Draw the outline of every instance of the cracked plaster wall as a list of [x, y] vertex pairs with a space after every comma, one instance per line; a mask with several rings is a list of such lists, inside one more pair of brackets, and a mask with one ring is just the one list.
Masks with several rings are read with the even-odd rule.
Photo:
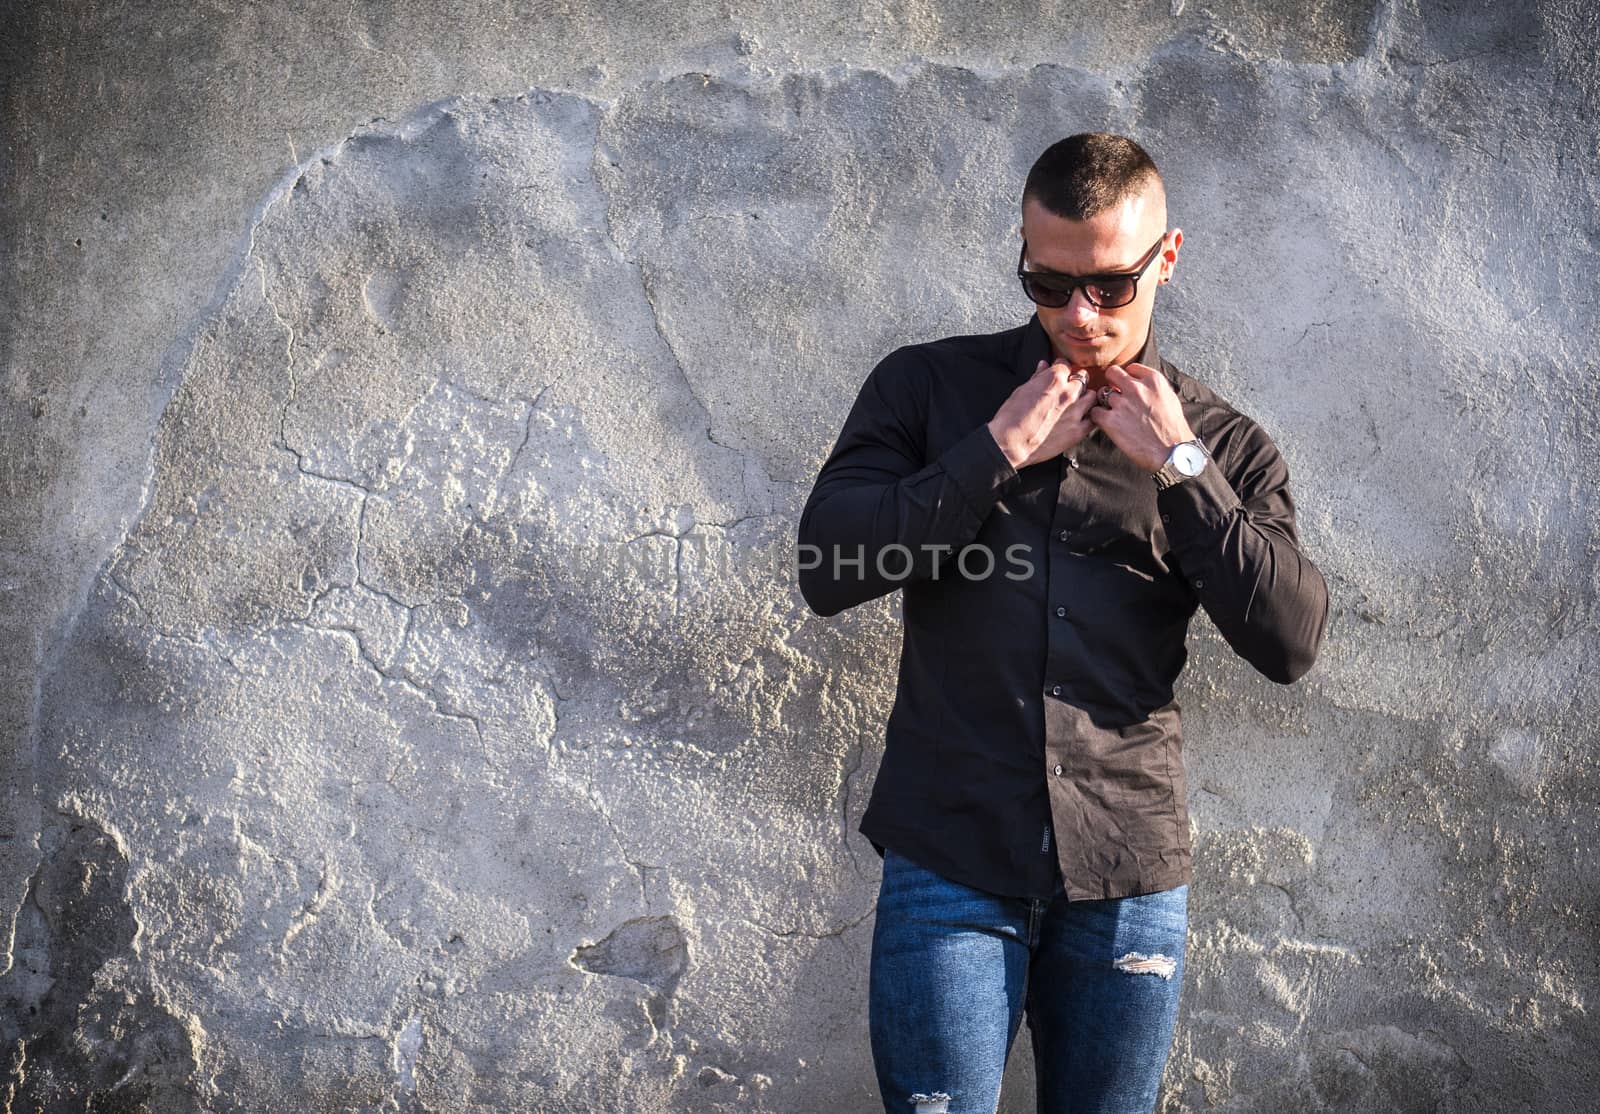
[[[824, 622], [805, 612], [787, 570], [798, 507], [865, 370], [895, 344], [1024, 320], [1009, 274], [1021, 176], [1045, 143], [1088, 126], [1136, 133], [1162, 164], [1187, 247], [1157, 316], [1165, 353], [1267, 425], [1294, 469], [1304, 539], [1330, 578], [1336, 613], [1322, 661], [1292, 690], [1253, 677], [1200, 618], [1183, 691], [1196, 866], [1184, 1000], [1163, 1110], [1584, 1110], [1593, 1086], [1596, 880], [1595, 483], [1575, 462], [1595, 449], [1596, 15], [1586, 4], [1163, 3], [1085, 13], [1048, 6], [688, 7], [668, 19], [631, 6], [435, 14], [421, 7], [22, 5], [5, 46], [5, 581], [4, 1038], [3, 1110], [261, 1110], [288, 1103], [347, 1110], [874, 1110], [864, 991], [878, 860], [854, 828], [875, 768], [898, 640], [890, 601]], [[1027, 1039], [1012, 1058], [1002, 1110], [1032, 1109]]]

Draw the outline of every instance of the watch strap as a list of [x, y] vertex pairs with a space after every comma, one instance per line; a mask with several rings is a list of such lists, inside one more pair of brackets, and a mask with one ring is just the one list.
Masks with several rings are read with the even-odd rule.
[[1178, 471], [1170, 459], [1157, 471], [1151, 475], [1158, 490], [1165, 490], [1181, 483], [1189, 477]]

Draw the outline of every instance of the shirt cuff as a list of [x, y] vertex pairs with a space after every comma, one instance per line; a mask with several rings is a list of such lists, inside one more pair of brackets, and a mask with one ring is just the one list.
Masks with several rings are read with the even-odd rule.
[[1209, 536], [1218, 532], [1241, 502], [1215, 460], [1211, 458], [1199, 475], [1157, 492], [1157, 505], [1170, 542], [1175, 549], [1181, 549], [1183, 542]]
[[995, 440], [985, 422], [948, 448], [938, 460], [971, 507], [987, 510], [1001, 494], [1019, 475]]

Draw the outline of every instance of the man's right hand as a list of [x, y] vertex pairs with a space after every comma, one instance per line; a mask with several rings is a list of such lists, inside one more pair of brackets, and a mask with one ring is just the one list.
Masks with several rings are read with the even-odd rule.
[[1081, 373], [1075, 377], [1066, 361], [1059, 360], [1053, 363], [1040, 362], [1034, 374], [1011, 394], [987, 425], [1014, 470], [1068, 452], [1077, 446], [1096, 426], [1087, 416], [1096, 403], [1096, 395], [1085, 391], [1085, 376]]

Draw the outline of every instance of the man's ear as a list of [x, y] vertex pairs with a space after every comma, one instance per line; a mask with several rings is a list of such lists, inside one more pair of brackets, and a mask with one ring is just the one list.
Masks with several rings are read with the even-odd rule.
[[1183, 240], [1182, 228], [1174, 228], [1168, 240], [1167, 245], [1161, 254], [1161, 262], [1159, 272], [1159, 282], [1166, 283], [1170, 280], [1177, 256]]

